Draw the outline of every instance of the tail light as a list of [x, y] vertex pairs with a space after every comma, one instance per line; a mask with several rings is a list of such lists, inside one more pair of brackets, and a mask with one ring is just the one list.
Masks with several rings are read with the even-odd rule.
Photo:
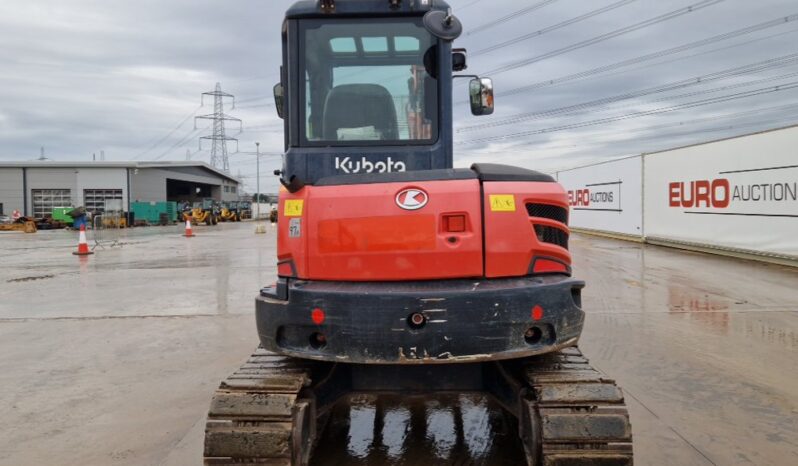
[[460, 233], [466, 231], [466, 216], [461, 214], [457, 214], [453, 215], [445, 215], [443, 218], [444, 227], [444, 231], [452, 233]]
[[559, 261], [551, 259], [539, 257], [535, 259], [531, 268], [533, 274], [554, 273], [564, 273], [569, 274], [570, 270], [567, 265]]

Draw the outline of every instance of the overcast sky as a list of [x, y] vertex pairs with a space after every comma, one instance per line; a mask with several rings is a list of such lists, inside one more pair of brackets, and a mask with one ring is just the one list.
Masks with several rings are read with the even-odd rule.
[[[455, 166], [466, 166], [475, 161], [492, 161], [551, 171], [596, 161], [798, 123], [798, 87], [798, 47], [798, 1], [789, 0], [451, 0], [466, 30], [455, 46], [469, 48], [469, 73], [492, 73], [497, 94], [495, 115], [477, 118], [469, 115], [464, 86], [455, 86]], [[0, 15], [0, 160], [22, 161], [38, 158], [41, 145], [52, 160], [87, 160], [104, 150], [107, 160], [185, 160], [187, 149], [194, 160], [209, 161], [209, 142], [198, 152], [198, 137], [209, 133], [201, 126], [195, 131], [192, 116], [212, 113], [212, 100], [200, 107], [200, 93], [212, 90], [216, 82], [238, 98], [237, 109], [225, 111], [244, 120], [243, 134], [233, 125], [227, 133], [240, 139], [240, 151], [230, 144], [231, 173], [242, 177], [249, 192], [255, 189], [254, 141], [261, 141], [261, 151], [277, 155], [282, 149], [282, 127], [271, 102], [271, 88], [278, 78], [281, 20], [289, 0], [37, 0], [1, 0]], [[279, 155], [263, 157], [260, 177], [264, 191], [277, 189], [271, 172], [279, 166]]]

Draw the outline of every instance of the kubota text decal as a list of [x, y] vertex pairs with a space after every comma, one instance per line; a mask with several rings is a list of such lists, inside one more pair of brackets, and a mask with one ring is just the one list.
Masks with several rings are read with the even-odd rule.
[[345, 174], [362, 173], [381, 173], [402, 172], [406, 171], [406, 164], [402, 161], [395, 161], [389, 156], [383, 161], [370, 161], [367, 157], [363, 156], [358, 159], [348, 156], [335, 158], [335, 169], [340, 172]]

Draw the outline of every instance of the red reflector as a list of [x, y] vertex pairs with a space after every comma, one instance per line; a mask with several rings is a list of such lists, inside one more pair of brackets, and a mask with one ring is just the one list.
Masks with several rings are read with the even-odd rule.
[[533, 309], [532, 310], [532, 319], [536, 321], [537, 321], [543, 318], [543, 308], [539, 305], [535, 305]]
[[465, 215], [449, 215], [444, 217], [445, 231], [450, 232], [465, 232], [466, 228], [466, 224]]
[[324, 322], [325, 318], [325, 314], [324, 311], [319, 308], [314, 308], [311, 315], [312, 320], [316, 325], [320, 325]]
[[533, 273], [543, 273], [560, 272], [567, 273], [568, 270], [566, 265], [556, 261], [544, 259], [537, 259], [534, 264]]

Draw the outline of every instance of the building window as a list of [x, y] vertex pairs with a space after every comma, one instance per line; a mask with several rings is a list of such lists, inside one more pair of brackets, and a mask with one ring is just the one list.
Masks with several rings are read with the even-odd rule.
[[229, 193], [229, 187], [225, 185], [224, 187], [224, 191], [225, 193]]
[[86, 189], [84, 192], [84, 205], [86, 209], [94, 214], [101, 214], [105, 212], [106, 204], [106, 200], [122, 200], [123, 198], [121, 189]]
[[69, 207], [73, 206], [71, 195], [71, 190], [67, 189], [33, 189], [32, 194], [33, 217], [38, 218], [52, 217], [52, 210], [57, 207]]
[[234, 193], [234, 195], [237, 191], [237, 187], [235, 186], [231, 186], [230, 189], [231, 193]]

